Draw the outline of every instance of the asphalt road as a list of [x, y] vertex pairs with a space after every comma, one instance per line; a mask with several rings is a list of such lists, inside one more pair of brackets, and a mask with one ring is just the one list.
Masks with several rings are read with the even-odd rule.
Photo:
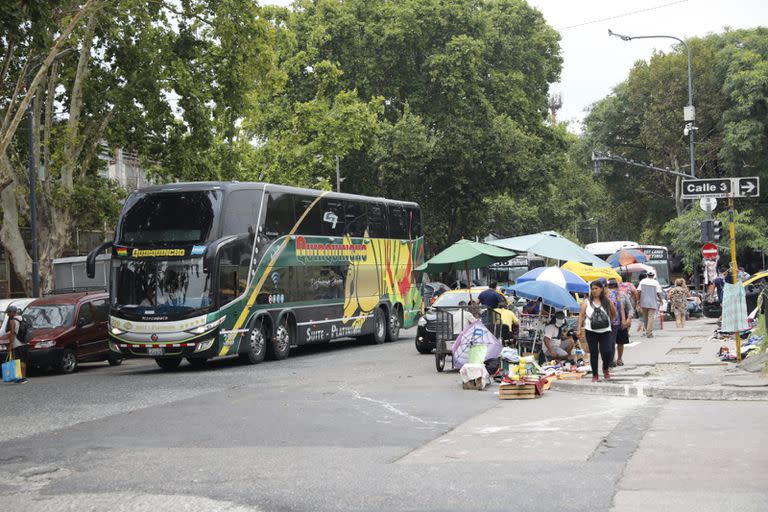
[[761, 403], [689, 402], [576, 395], [553, 392], [536, 401], [499, 401], [494, 388], [482, 392], [462, 390], [457, 373], [436, 374], [433, 357], [416, 354], [411, 331], [404, 331], [400, 342], [376, 346], [345, 342], [293, 351], [287, 360], [245, 367], [234, 361], [219, 361], [200, 371], [185, 365], [173, 372], [162, 371], [151, 361], [133, 360], [113, 369], [105, 364], [84, 365], [76, 375], [36, 375], [25, 385], [4, 385], [0, 391], [0, 490], [3, 510], [126, 510], [506, 510], [731, 510], [768, 510], [768, 460], [766, 424], [768, 409]]

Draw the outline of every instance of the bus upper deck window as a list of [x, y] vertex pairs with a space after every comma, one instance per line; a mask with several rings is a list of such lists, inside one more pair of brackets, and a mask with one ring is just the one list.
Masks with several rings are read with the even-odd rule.
[[368, 211], [368, 220], [369, 236], [373, 238], [387, 238], [389, 235], [386, 206], [379, 203], [369, 204]]
[[357, 201], [345, 201], [345, 226], [346, 234], [352, 237], [364, 237], [367, 226], [367, 211], [365, 203]]

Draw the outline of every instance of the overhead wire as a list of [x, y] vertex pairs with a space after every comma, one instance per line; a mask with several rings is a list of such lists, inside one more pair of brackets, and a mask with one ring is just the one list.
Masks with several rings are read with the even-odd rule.
[[689, 0], [679, 0], [647, 8], [633, 11], [608, 17], [584, 22], [572, 25], [556, 29], [559, 31], [575, 28], [588, 25], [612, 20], [633, 15], [656, 10], [687, 2]]

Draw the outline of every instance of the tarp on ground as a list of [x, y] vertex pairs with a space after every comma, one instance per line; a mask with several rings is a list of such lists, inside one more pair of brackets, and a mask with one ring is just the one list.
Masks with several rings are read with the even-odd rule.
[[452, 355], [453, 367], [459, 369], [469, 361], [471, 350], [473, 346], [480, 345], [486, 345], [485, 360], [497, 358], [500, 354], [502, 349], [502, 344], [485, 326], [479, 318], [463, 330], [456, 339], [452, 347]]

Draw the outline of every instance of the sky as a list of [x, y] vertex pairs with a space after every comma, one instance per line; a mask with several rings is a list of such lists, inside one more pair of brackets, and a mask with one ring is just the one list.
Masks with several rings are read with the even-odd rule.
[[[548, 23], [560, 32], [563, 66], [560, 82], [551, 85], [550, 92], [561, 94], [563, 105], [558, 115], [559, 121], [568, 121], [571, 131], [578, 132], [588, 106], [610, 94], [613, 87], [625, 79], [636, 60], [648, 60], [655, 50], [669, 52], [675, 42], [668, 39], [637, 40], [626, 42], [608, 35], [609, 28], [615, 32], [631, 36], [646, 35], [671, 35], [682, 39], [720, 32], [726, 27], [734, 29], [768, 26], [768, 0], [528, 0], [529, 4], [541, 11]], [[291, 0], [261, 0], [267, 4], [289, 5]], [[694, 106], [701, 100], [694, 97]], [[687, 73], [683, 67], [680, 73]]]

